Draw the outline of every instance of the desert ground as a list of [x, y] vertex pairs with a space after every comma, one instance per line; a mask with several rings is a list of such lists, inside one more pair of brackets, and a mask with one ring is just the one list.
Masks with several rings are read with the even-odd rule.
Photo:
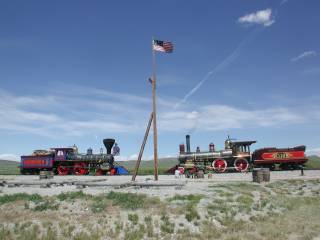
[[131, 176], [56, 176], [52, 179], [39, 180], [39, 176], [0, 175], [0, 239], [320, 239], [320, 170], [307, 170], [302, 177], [300, 171], [283, 171], [271, 172], [271, 182], [253, 183], [251, 173], [236, 173], [214, 174], [212, 178], [196, 179], [176, 178], [170, 175], [160, 175], [158, 182], [153, 181], [153, 176], [138, 176], [135, 182], [131, 183]]

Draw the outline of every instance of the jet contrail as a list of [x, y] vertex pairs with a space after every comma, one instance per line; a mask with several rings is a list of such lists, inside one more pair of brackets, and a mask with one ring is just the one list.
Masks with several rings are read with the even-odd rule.
[[[232, 63], [239, 56], [242, 49], [251, 41], [262, 31], [266, 28], [261, 28], [263, 29], [257, 29], [254, 31], [239, 44], [232, 53], [228, 56], [219, 64], [205, 75], [199, 83], [185, 95], [183, 99], [177, 103], [174, 107], [175, 110], [188, 100], [188, 98], [194, 94], [202, 85], [205, 82], [213, 75], [217, 73]], [[279, 9], [289, 1], [290, 0], [282, 0], [282, 1], [278, 7], [278, 10], [276, 7], [275, 11], [274, 16], [277, 16], [278, 12]]]
[[186, 102], [188, 98], [194, 94], [202, 85], [204, 83], [213, 75], [224, 69], [225, 67], [229, 66], [232, 62], [236, 60], [236, 59], [240, 54], [241, 50], [256, 36], [256, 34], [261, 31], [255, 30], [257, 31], [254, 31], [240, 43], [230, 55], [229, 55], [219, 64], [205, 75], [199, 83], [185, 95], [183, 99], [177, 103], [174, 107], [174, 109], [176, 109]]
[[[213, 75], [217, 73], [222, 70], [233, 62], [240, 54], [242, 49], [250, 42], [261, 32], [266, 28], [259, 29], [259, 28], [254, 31], [247, 37], [235, 48], [233, 52], [229, 55], [220, 63], [205, 75], [199, 83], [185, 95], [183, 99], [177, 103], [174, 107], [174, 111], [175, 110], [188, 100], [188, 98], [194, 94], [202, 85], [204, 83]], [[189, 133], [196, 131], [199, 118], [195, 118], [195, 119], [194, 123], [192, 127], [189, 131]], [[275, 17], [278, 13], [278, 9], [282, 7], [282, 5], [286, 4], [289, 0], [283, 0], [280, 5], [275, 11], [274, 15]]]

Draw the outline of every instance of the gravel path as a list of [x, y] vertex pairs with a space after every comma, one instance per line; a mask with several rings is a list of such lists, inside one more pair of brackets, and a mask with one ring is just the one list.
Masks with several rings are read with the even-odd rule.
[[[21, 175], [0, 175], [0, 191], [0, 195], [5, 194], [10, 194], [23, 192], [30, 193], [37, 193], [43, 195], [55, 195], [62, 192], [83, 190], [84, 192], [92, 194], [98, 194], [112, 191], [142, 193], [163, 198], [177, 194], [206, 194], [209, 186], [216, 184], [236, 182], [252, 182], [252, 173], [225, 173], [223, 174], [214, 174], [212, 179], [205, 178], [203, 179], [193, 179], [181, 178], [177, 179], [171, 175], [160, 175], [158, 183], [169, 184], [173, 184], [173, 186], [160, 187], [150, 187], [128, 186], [121, 187], [120, 184], [126, 184], [131, 182], [131, 176], [54, 176], [54, 179], [50, 180], [39, 180], [39, 176]], [[320, 170], [304, 170], [304, 176], [301, 176], [301, 171], [277, 171], [271, 172], [271, 181], [295, 179], [305, 180], [312, 179], [320, 179]], [[137, 176], [137, 183], [157, 184], [153, 181], [153, 176]], [[99, 186], [82, 188], [81, 186], [77, 186], [76, 184], [82, 184], [89, 183], [110, 185], [112, 186]], [[24, 183], [29, 185], [27, 186], [16, 186], [17, 182], [19, 184]], [[51, 182], [55, 183], [49, 187], [45, 185]], [[178, 184], [183, 185], [184, 186], [175, 186]], [[5, 184], [1, 184], [4, 180]]]

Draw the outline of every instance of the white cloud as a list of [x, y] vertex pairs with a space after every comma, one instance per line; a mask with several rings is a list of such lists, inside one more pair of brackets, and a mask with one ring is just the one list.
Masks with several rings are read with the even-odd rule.
[[116, 162], [123, 161], [128, 161], [128, 157], [127, 156], [119, 155], [117, 156], [115, 156], [115, 160]]
[[159, 158], [175, 158], [179, 157], [175, 154], [168, 154], [164, 155], [160, 155]]
[[[68, 95], [57, 93], [42, 96], [14, 95], [0, 89], [0, 131], [26, 133], [54, 138], [62, 138], [68, 136], [95, 136], [119, 133], [134, 134], [144, 132], [151, 108], [150, 99], [125, 93], [119, 93], [87, 88], [73, 88]], [[190, 103], [187, 108], [181, 107], [178, 111], [174, 107], [177, 100], [162, 98], [158, 103], [159, 114], [158, 115], [159, 133], [166, 132], [187, 132], [191, 130], [208, 131], [264, 127], [271, 128], [320, 120], [320, 108], [309, 106], [289, 108], [285, 107], [272, 107], [265, 109], [248, 109], [225, 105], [210, 104], [201, 106]], [[132, 155], [126, 158], [131, 159]]]
[[71, 135], [76, 136], [89, 134], [93, 135], [98, 133], [131, 132], [135, 131], [142, 124], [133, 120], [135, 114], [145, 114], [144, 105], [149, 104], [150, 100], [135, 95], [111, 93], [100, 91], [100, 100], [99, 93], [96, 89], [86, 89], [86, 93], [82, 94], [78, 91], [74, 96], [71, 91], [67, 98], [64, 94], [58, 94], [46, 96], [16, 96], [0, 89], [0, 130], [16, 132], [31, 133], [39, 135], [55, 137], [60, 135], [62, 136]]
[[137, 160], [138, 156], [138, 154], [133, 154], [129, 156], [128, 159], [129, 160]]
[[305, 116], [294, 109], [282, 108], [278, 107], [261, 110], [247, 110], [225, 105], [208, 105], [206, 106], [198, 107], [195, 115], [195, 111], [186, 111], [164, 112], [159, 115], [159, 129], [167, 131], [187, 131], [195, 128], [200, 130], [207, 131], [248, 128], [267, 127], [275, 127], [284, 125], [301, 123], [307, 121]]
[[5, 160], [18, 161], [20, 160], [18, 156], [14, 154], [0, 154], [0, 160]]
[[[144, 160], [145, 160], [149, 161], [154, 160], [154, 156], [155, 155], [151, 154], [150, 155], [144, 158]], [[158, 158], [160, 157], [159, 155]]]
[[238, 19], [238, 22], [242, 23], [253, 24], [258, 24], [266, 26], [271, 26], [275, 21], [276, 20], [272, 19], [272, 11], [269, 7], [268, 9], [262, 10], [252, 13], [248, 14], [243, 16]]
[[320, 146], [319, 148], [315, 148], [309, 149], [307, 147], [306, 151], [306, 154], [309, 155], [313, 155], [320, 156]]
[[314, 50], [310, 51], [306, 51], [299, 55], [293, 58], [292, 57], [290, 61], [292, 62], [295, 62], [305, 58], [308, 58], [317, 56], [317, 55], [316, 51], [312, 51]]

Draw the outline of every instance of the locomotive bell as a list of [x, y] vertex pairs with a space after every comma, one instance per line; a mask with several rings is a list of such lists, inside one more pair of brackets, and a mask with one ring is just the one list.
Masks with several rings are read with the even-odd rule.
[[107, 154], [111, 154], [111, 150], [115, 142], [115, 139], [104, 139], [103, 142], [107, 150]]

